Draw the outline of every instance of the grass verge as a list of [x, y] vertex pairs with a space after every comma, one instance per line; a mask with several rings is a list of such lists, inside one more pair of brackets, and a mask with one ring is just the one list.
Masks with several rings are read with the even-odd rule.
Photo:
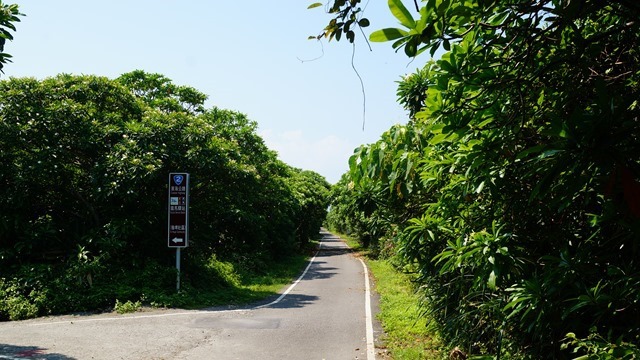
[[[219, 306], [242, 306], [254, 303], [276, 295], [284, 287], [290, 284], [298, 276], [309, 260], [306, 255], [294, 255], [273, 263], [266, 264], [260, 271], [248, 271], [241, 265], [216, 261], [212, 262], [213, 268], [213, 276], [211, 276], [210, 286], [202, 285], [203, 279], [199, 279], [197, 283], [186, 281], [184, 287], [179, 293], [171, 295], [162, 301], [149, 301], [150, 305], [154, 307], [177, 307], [189, 309], [196, 309]], [[158, 295], [149, 297], [151, 299], [158, 299]]]
[[369, 259], [367, 263], [375, 279], [376, 290], [380, 296], [380, 312], [377, 317], [381, 322], [386, 334], [386, 346], [393, 359], [401, 360], [426, 359], [441, 359], [446, 358], [443, 354], [441, 345], [436, 334], [429, 326], [426, 319], [422, 314], [419, 306], [420, 300], [409, 275], [398, 272], [387, 260], [375, 260]]
[[298, 276], [308, 261], [308, 254], [299, 254], [266, 263], [255, 259], [251, 262], [237, 263], [220, 260], [214, 256], [197, 264], [188, 264], [182, 272], [180, 293], [176, 291], [176, 270], [151, 261], [141, 268], [119, 271], [104, 267], [90, 274], [74, 272], [74, 268], [54, 267], [50, 265], [27, 264], [9, 274], [0, 277], [0, 321], [26, 319], [41, 316], [75, 313], [93, 313], [110, 312], [127, 313], [141, 311], [147, 308], [175, 308], [194, 309], [221, 306], [240, 306], [250, 304], [278, 294], [279, 290], [288, 285]]
[[360, 245], [358, 241], [347, 236], [341, 235], [350, 247], [365, 257], [368, 266], [375, 279], [375, 290], [380, 296], [380, 311], [377, 317], [381, 323], [386, 335], [384, 339], [385, 345], [392, 359], [401, 360], [424, 360], [447, 359], [446, 353], [443, 349], [436, 333], [428, 324], [428, 320], [422, 315], [420, 305], [420, 298], [411, 279], [411, 275], [400, 272], [393, 267], [388, 260], [378, 260], [368, 257], [368, 251]]
[[271, 264], [262, 273], [244, 272], [240, 269], [236, 269], [230, 270], [238, 274], [238, 281], [231, 286], [227, 282], [226, 286], [212, 287], [206, 290], [195, 291], [195, 289], [187, 289], [185, 294], [187, 301], [183, 306], [189, 308], [199, 308], [223, 305], [245, 305], [262, 300], [270, 296], [277, 295], [279, 290], [288, 285], [298, 276], [308, 261], [308, 257], [303, 255], [295, 255]]

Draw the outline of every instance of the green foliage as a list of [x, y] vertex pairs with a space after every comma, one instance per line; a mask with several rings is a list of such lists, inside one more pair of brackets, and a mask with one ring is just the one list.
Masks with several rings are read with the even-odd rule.
[[16, 4], [6, 4], [0, 1], [0, 72], [3, 72], [4, 64], [10, 62], [11, 55], [3, 51], [7, 40], [13, 40], [13, 34], [9, 31], [16, 31], [15, 23], [20, 22], [19, 16], [24, 16], [19, 11], [19, 6]]
[[[0, 82], [0, 183], [0, 207], [12, 210], [0, 212], [0, 264], [8, 282], [20, 286], [6, 294], [18, 303], [36, 304], [35, 308], [26, 307], [15, 316], [9, 314], [10, 309], [0, 311], [0, 318], [111, 308], [116, 298], [126, 303], [144, 298], [157, 304], [180, 305], [188, 300], [170, 293], [176, 287], [173, 254], [166, 249], [167, 173], [181, 171], [191, 173], [190, 246], [185, 253], [185, 288], [201, 289], [212, 285], [234, 287], [239, 283], [226, 273], [228, 263], [245, 268], [248, 273], [261, 272], [274, 261], [294, 254], [318, 231], [326, 210], [328, 185], [318, 174], [294, 169], [281, 162], [256, 133], [257, 124], [241, 113], [216, 108], [204, 109], [205, 95], [190, 87], [175, 85], [162, 75], [135, 71], [112, 80], [103, 77], [63, 75], [48, 79], [14, 78]], [[22, 269], [47, 265], [50, 270], [27, 273]], [[198, 281], [196, 274], [205, 274], [214, 282]], [[46, 300], [42, 305], [35, 300], [42, 293]]]
[[382, 340], [394, 359], [442, 359], [442, 345], [437, 337], [436, 333], [426, 317], [422, 316], [420, 305], [420, 292], [416, 291], [416, 283], [412, 281], [412, 275], [399, 272], [387, 260], [372, 260], [367, 263], [376, 281], [376, 291], [380, 296], [380, 311], [377, 317], [381, 321], [386, 337]]
[[298, 245], [302, 248], [307, 247], [309, 239], [317, 237], [318, 231], [327, 215], [327, 210], [329, 203], [329, 193], [331, 186], [324, 178], [315, 172], [292, 169], [292, 175], [287, 182], [294, 195], [298, 208], [297, 212], [298, 216], [293, 219], [296, 230], [296, 234]]
[[426, 93], [430, 85], [431, 75], [428, 67], [420, 69], [417, 69], [414, 73], [406, 75], [401, 81], [398, 81], [398, 91], [397, 89], [398, 102], [403, 105], [404, 109], [407, 110], [411, 119], [415, 119], [415, 115], [425, 107]]
[[222, 261], [217, 260], [214, 254], [206, 265], [206, 269], [213, 272], [218, 277], [225, 283], [234, 286], [240, 286], [241, 282], [240, 275], [236, 271], [234, 267], [233, 263]]
[[[360, 7], [361, 0], [336, 0], [327, 10], [328, 14], [333, 14], [334, 18], [330, 22], [320, 34], [316, 36], [309, 36], [309, 39], [315, 39], [328, 38], [330, 42], [334, 38], [339, 42], [343, 36], [352, 44], [355, 40], [355, 30], [364, 28], [370, 25], [369, 19], [363, 17], [364, 8]], [[309, 5], [308, 10], [322, 6], [322, 4], [317, 2]]]
[[612, 343], [601, 336], [594, 332], [586, 338], [582, 339], [578, 338], [574, 333], [568, 333], [562, 345], [563, 348], [573, 348], [573, 354], [586, 353], [586, 355], [575, 357], [574, 360], [589, 360], [593, 359], [604, 360], [609, 360], [618, 359], [620, 360], [640, 358], [640, 350], [637, 345], [623, 341], [619, 338], [616, 342]]
[[148, 74], [141, 70], [136, 70], [118, 77], [118, 81], [131, 90], [135, 96], [154, 108], [166, 113], [177, 112], [183, 112], [193, 114], [205, 112], [204, 106], [207, 96], [191, 87], [185, 86], [179, 86], [172, 83], [171, 80], [160, 74]]
[[0, 304], [0, 318], [6, 318], [12, 320], [18, 320], [30, 318], [36, 316], [38, 313], [38, 308], [35, 302], [40, 300], [41, 295], [37, 291], [33, 290], [25, 294], [22, 290], [19, 284], [14, 281], [8, 281], [4, 278], [0, 280], [0, 296], [3, 300]]
[[132, 302], [133, 301], [120, 302], [117, 298], [116, 300], [114, 308], [114, 309], [117, 313], [122, 314], [131, 313], [139, 311], [142, 306], [141, 302], [140, 301]]
[[[410, 112], [411, 120], [384, 133], [378, 142], [360, 147], [350, 160], [350, 172], [334, 187], [329, 224], [373, 244], [383, 242], [388, 254], [397, 254], [406, 268], [417, 272], [425, 293], [428, 313], [439, 324], [443, 340], [472, 354], [534, 358], [566, 358], [572, 356], [558, 346], [568, 332], [587, 337], [591, 328], [597, 327], [602, 344], [636, 341], [640, 331], [638, 244], [640, 237], [640, 212], [637, 205], [640, 186], [640, 115], [637, 100], [640, 95], [639, 7], [631, 2], [579, 1], [485, 2], [424, 1], [416, 15], [398, 1], [390, 0], [388, 6], [403, 28], [381, 30], [370, 35], [373, 41], [394, 41], [392, 46], [411, 56], [444, 49], [441, 59], [428, 61], [424, 68], [400, 81], [398, 100]], [[579, 342], [567, 342], [572, 347], [586, 346]]]

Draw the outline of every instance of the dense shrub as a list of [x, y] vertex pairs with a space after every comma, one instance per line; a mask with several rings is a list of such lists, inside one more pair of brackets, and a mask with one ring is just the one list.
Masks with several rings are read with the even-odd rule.
[[[295, 253], [320, 226], [329, 186], [319, 175], [294, 169], [281, 162], [256, 133], [256, 124], [240, 113], [216, 108], [204, 109], [205, 95], [190, 87], [176, 85], [161, 75], [134, 71], [114, 80], [102, 77], [62, 75], [49, 79], [14, 78], [0, 82], [0, 210], [0, 264], [4, 283], [0, 288], [11, 301], [0, 311], [0, 318], [22, 318], [50, 312], [77, 311], [114, 305], [116, 298], [123, 302], [139, 300], [145, 289], [158, 294], [158, 285], [164, 286], [175, 273], [171, 270], [173, 254], [166, 246], [167, 182], [169, 172], [187, 172], [191, 174], [190, 248], [185, 252], [185, 272], [207, 267], [211, 257], [254, 265], [256, 270], [277, 258]], [[36, 269], [29, 273], [20, 270], [41, 264], [50, 270]], [[43, 295], [47, 300], [43, 306], [39, 300]], [[303, 192], [300, 188], [317, 190]]]
[[377, 244], [381, 238], [403, 259], [402, 267], [418, 273], [428, 310], [438, 323], [444, 340], [471, 353], [530, 358], [568, 358], [584, 354], [595, 354], [623, 343], [632, 352], [640, 338], [640, 247], [640, 212], [637, 205], [640, 186], [640, 109], [638, 105], [640, 90], [638, 7], [629, 3], [588, 1], [574, 2], [549, 1], [475, 2], [426, 1], [416, 21], [399, 0], [388, 2], [404, 29], [385, 29], [372, 34], [372, 40], [394, 40], [394, 46], [413, 56], [424, 50], [444, 50], [442, 57], [400, 81], [398, 97], [412, 117], [407, 124], [391, 127], [376, 143], [360, 147], [350, 161], [351, 171], [335, 188], [329, 224], [360, 236], [366, 242]]

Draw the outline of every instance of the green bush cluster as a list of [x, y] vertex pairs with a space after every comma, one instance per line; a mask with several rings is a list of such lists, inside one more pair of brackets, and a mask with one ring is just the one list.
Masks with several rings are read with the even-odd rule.
[[114, 308], [114, 309], [117, 313], [122, 314], [131, 313], [139, 311], [141, 309], [142, 305], [140, 301], [132, 302], [133, 301], [120, 302], [117, 298], [116, 300]]
[[622, 338], [618, 338], [613, 342], [598, 334], [596, 329], [592, 329], [591, 333], [585, 338], [579, 338], [573, 333], [568, 333], [561, 346], [565, 349], [573, 348], [573, 353], [587, 353], [575, 359], [578, 360], [588, 360], [592, 359], [605, 360], [632, 360], [640, 358], [640, 348], [635, 344], [629, 342], [625, 342]]
[[515, 358], [606, 358], [606, 351], [622, 343], [631, 355], [640, 336], [640, 213], [638, 205], [640, 190], [640, 52], [636, 6], [593, 1], [571, 2], [474, 2], [426, 1], [416, 21], [400, 1], [390, 0], [388, 4], [405, 29], [384, 29], [372, 35], [372, 39], [394, 40], [394, 48], [404, 47], [411, 57], [422, 51], [444, 49], [443, 56], [401, 80], [397, 97], [412, 116], [408, 124], [391, 127], [376, 143], [359, 147], [350, 161], [350, 170], [335, 187], [328, 224], [338, 231], [353, 234], [404, 269], [417, 273], [427, 309], [450, 348], [457, 346], [466, 353]]
[[210, 274], [203, 277], [218, 284], [234, 285], [226, 275], [214, 276], [211, 261], [216, 258], [258, 271], [268, 263], [295, 253], [316, 233], [326, 212], [329, 184], [318, 174], [293, 168], [281, 162], [256, 133], [256, 124], [240, 113], [216, 108], [204, 109], [205, 95], [190, 87], [176, 85], [162, 75], [135, 71], [115, 79], [93, 76], [62, 75], [42, 80], [31, 78], [13, 78], [0, 82], [0, 206], [0, 264], [3, 282], [0, 288], [10, 301], [0, 311], [0, 319], [30, 317], [34, 315], [112, 307], [115, 299], [135, 301], [143, 295], [178, 300], [169, 292], [176, 287], [172, 252], [167, 249], [167, 185], [169, 172], [187, 172], [191, 174], [190, 245], [184, 253], [185, 286], [210, 286], [194, 274]]
[[91, 273], [78, 273], [75, 264], [71, 261], [61, 264], [43, 264], [31, 263], [7, 268], [0, 280], [0, 297], [3, 301], [0, 306], [0, 315], [3, 320], [17, 320], [58, 313], [106, 311], [112, 310], [114, 302], [118, 299], [128, 299], [122, 301], [142, 301], [148, 305], [162, 307], [187, 305], [184, 298], [175, 294], [176, 278], [175, 269], [168, 266], [161, 266], [156, 260], [148, 259], [144, 268], [108, 269], [96, 269]]

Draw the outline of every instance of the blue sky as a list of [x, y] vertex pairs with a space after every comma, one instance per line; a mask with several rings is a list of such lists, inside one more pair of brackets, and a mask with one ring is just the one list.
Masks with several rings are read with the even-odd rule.
[[[5, 76], [47, 78], [61, 73], [102, 75], [112, 78], [136, 69], [163, 74], [178, 84], [191, 86], [210, 96], [207, 105], [243, 112], [259, 125], [259, 133], [270, 148], [278, 152], [280, 159], [293, 166], [316, 171], [334, 184], [348, 168], [347, 160], [358, 145], [374, 142], [393, 124], [406, 122], [406, 113], [396, 102], [396, 83], [404, 74], [412, 72], [427, 60], [426, 56], [412, 62], [401, 53], [395, 53], [388, 44], [373, 44], [370, 52], [360, 33], [354, 63], [364, 82], [366, 95], [366, 125], [363, 131], [363, 101], [360, 83], [351, 66], [352, 47], [347, 41], [324, 43], [306, 38], [319, 33], [330, 18], [319, 8], [307, 10], [310, 0], [252, 1], [211, 1], [125, 0], [103, 1], [69, 0], [23, 2], [15, 0], [24, 15], [13, 40], [4, 50], [13, 55], [13, 63], [5, 65]], [[365, 34], [380, 28], [397, 26], [384, 0], [370, 0], [365, 13], [372, 23]]]

